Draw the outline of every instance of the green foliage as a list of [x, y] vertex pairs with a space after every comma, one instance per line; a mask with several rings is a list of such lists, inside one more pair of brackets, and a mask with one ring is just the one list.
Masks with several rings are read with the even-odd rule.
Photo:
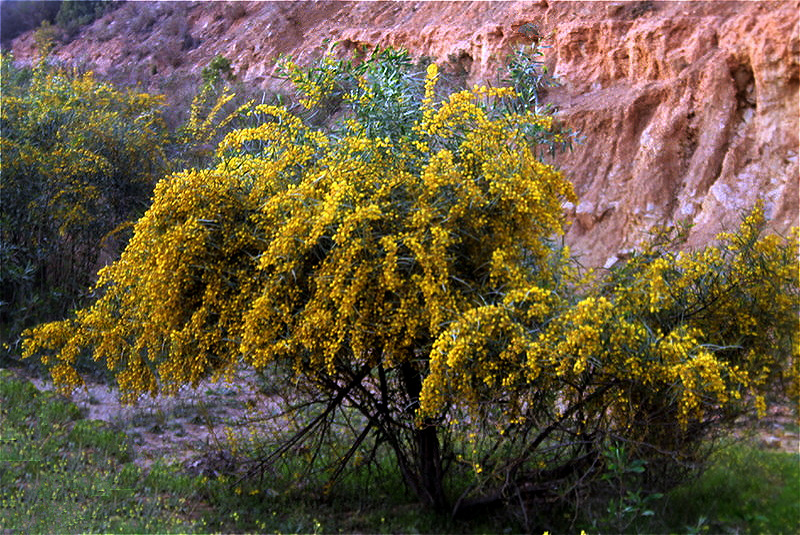
[[525, 107], [537, 107], [540, 103], [540, 94], [549, 86], [555, 85], [554, 81], [547, 76], [547, 68], [539, 58], [543, 56], [542, 48], [534, 45], [528, 45], [515, 48], [509, 59], [507, 69], [508, 75], [505, 82], [514, 88], [518, 96], [518, 105]]
[[[522, 528], [505, 518], [482, 514], [466, 521], [433, 515], [421, 509], [404, 489], [389, 448], [383, 448], [372, 462], [348, 471], [333, 488], [325, 489], [325, 473], [297, 478], [295, 474], [305, 472], [304, 450], [298, 450], [262, 482], [230, 477], [213, 478], [189, 477], [174, 466], [158, 464], [146, 471], [112, 453], [128, 448], [123, 436], [108, 426], [83, 420], [77, 407], [58, 396], [38, 391], [28, 382], [7, 371], [0, 371], [0, 514], [4, 528], [28, 532], [210, 532], [309, 533], [313, 532], [418, 533], [457, 533], [520, 532]], [[641, 516], [622, 531], [609, 522], [603, 530], [595, 520], [613, 504], [607, 502], [592, 516], [582, 502], [577, 528], [570, 529], [568, 519], [550, 532], [597, 532], [654, 533], [794, 533], [798, 531], [800, 468], [797, 454], [771, 452], [740, 444], [727, 446], [712, 456], [708, 470], [698, 478], [687, 481], [664, 498], [643, 508], [657, 511], [653, 516]], [[622, 450], [611, 449], [604, 454], [610, 463], [606, 479], [631, 485], [616, 494], [627, 500], [626, 491], [638, 491], [637, 477], [647, 471], [647, 465], [629, 460]], [[72, 431], [80, 425], [81, 445], [77, 444]]]
[[67, 438], [76, 448], [92, 448], [107, 456], [113, 457], [122, 462], [127, 462], [131, 460], [126, 434], [108, 428], [101, 421], [91, 420], [80, 420], [74, 425]]
[[651, 517], [655, 515], [652, 505], [663, 497], [662, 493], [645, 494], [641, 489], [642, 476], [646, 471], [646, 461], [639, 459], [629, 460], [624, 446], [617, 446], [611, 445], [606, 451], [602, 452], [604, 458], [605, 472], [600, 479], [608, 484], [610, 495], [606, 505], [606, 515], [595, 520], [593, 528], [603, 531], [626, 533], [631, 532], [631, 524], [644, 517]]
[[63, 0], [56, 15], [55, 20], [56, 24], [64, 31], [68, 39], [75, 35], [82, 27], [92, 22], [120, 3], [116, 0]]
[[42, 56], [46, 55], [52, 45], [59, 41], [67, 41], [72, 39], [82, 27], [92, 22], [121, 3], [116, 0], [66, 0], [62, 1], [48, 0], [4, 0], [0, 5], [2, 30], [0, 31], [4, 43], [24, 32], [38, 27], [35, 38], [38, 50]]
[[[389, 448], [404, 483], [421, 502], [437, 510], [465, 514], [497, 505], [513, 506], [526, 530], [546, 523], [544, 504], [606, 501], [605, 511], [620, 527], [647, 513], [654, 498], [703, 463], [701, 443], [748, 410], [764, 411], [766, 393], [798, 395], [797, 313], [800, 308], [797, 274], [797, 240], [763, 235], [765, 219], [760, 205], [744, 217], [739, 230], [698, 251], [677, 253], [674, 232], [657, 232], [628, 263], [601, 274], [580, 274], [556, 240], [564, 228], [563, 202], [576, 200], [564, 174], [539, 159], [541, 152], [569, 145], [569, 136], [520, 89], [479, 87], [449, 95], [437, 95], [438, 67], [429, 64], [424, 77], [403, 52], [377, 50], [359, 63], [328, 55], [307, 70], [287, 60], [282, 71], [299, 89], [308, 112], [300, 117], [278, 106], [256, 105], [239, 110], [258, 125], [232, 131], [217, 145], [215, 165], [170, 175], [158, 184], [151, 207], [136, 225], [133, 238], [119, 260], [100, 272], [97, 303], [77, 311], [73, 319], [43, 325], [27, 333], [25, 355], [42, 354], [56, 383], [69, 389], [82, 383], [74, 362], [85, 349], [107, 364], [127, 397], [198, 384], [203, 377], [233, 372], [239, 364], [286, 373], [277, 379], [290, 391], [291, 433], [258, 461], [265, 470], [305, 447], [308, 472], [325, 473], [333, 486], [363, 448]], [[336, 121], [314, 122], [313, 112], [336, 110]], [[531, 70], [518, 66], [513, 80], [530, 80]], [[638, 481], [637, 491], [619, 493], [628, 480]], [[535, 48], [514, 60], [536, 62]], [[213, 122], [193, 121], [199, 136]], [[344, 420], [348, 444], [336, 441]]]
[[47, 57], [50, 53], [55, 45], [58, 35], [58, 31], [56, 27], [49, 23], [51, 22], [44, 20], [34, 33], [34, 42], [41, 61], [42, 60]]
[[800, 455], [793, 453], [766, 451], [747, 444], [729, 444], [712, 456], [709, 469], [698, 478], [676, 489], [669, 497], [669, 507], [665, 514], [664, 522], [670, 530], [680, 530], [700, 524], [700, 531], [709, 533], [738, 532], [785, 534], [797, 533], [800, 529]]
[[213, 86], [221, 82], [223, 77], [229, 80], [232, 76], [232, 70], [230, 60], [221, 55], [217, 55], [212, 59], [207, 67], [203, 68], [201, 74], [204, 84]]
[[159, 98], [133, 91], [122, 92], [107, 84], [96, 81], [91, 73], [81, 74], [47, 66], [43, 59], [32, 71], [14, 67], [12, 57], [4, 55], [2, 59], [2, 163], [0, 237], [0, 332], [5, 342], [14, 343], [21, 329], [37, 321], [61, 316], [72, 307], [90, 282], [104, 254], [114, 256], [116, 243], [125, 242], [112, 232], [126, 221], [142, 213], [157, 177], [163, 174], [166, 164], [162, 150], [168, 136], [161, 117], [162, 102]]
[[[383, 448], [370, 463], [348, 471], [331, 487], [324, 472], [308, 475], [304, 449], [298, 455], [286, 457], [285, 462], [271, 470], [269, 479], [243, 479], [227, 476], [207, 480], [203, 485], [202, 495], [214, 512], [204, 519], [208, 531], [274, 533], [309, 533], [313, 532], [370, 533], [519, 533], [519, 526], [507, 518], [489, 516], [464, 520], [436, 514], [422, 507], [413, 495], [408, 493], [396, 468], [396, 462], [389, 448]], [[344, 441], [340, 444], [346, 449], [348, 445]]]
[[344, 117], [353, 116], [365, 130], [364, 134], [368, 137], [389, 136], [394, 139], [409, 134], [418, 117], [419, 109], [413, 105], [421, 100], [423, 90], [422, 81], [424, 74], [412, 64], [411, 58], [405, 52], [391, 49], [376, 49], [366, 62], [362, 54], [355, 60], [348, 59], [338, 60], [331, 54], [305, 69], [301, 69], [289, 58], [283, 58], [276, 69], [280, 75], [290, 79], [301, 97], [300, 104], [311, 112], [309, 118], [313, 124], [320, 124], [327, 118], [346, 108], [348, 113]]

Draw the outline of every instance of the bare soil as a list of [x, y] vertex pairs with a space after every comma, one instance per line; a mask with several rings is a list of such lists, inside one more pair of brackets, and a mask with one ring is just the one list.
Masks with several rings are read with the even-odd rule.
[[[82, 411], [86, 418], [103, 421], [126, 433], [130, 439], [136, 464], [145, 468], [160, 460], [168, 463], [177, 462], [196, 472], [214, 471], [213, 460], [220, 461], [227, 458], [236, 441], [244, 439], [259, 427], [265, 432], [264, 426], [282, 411], [277, 397], [265, 395], [255, 372], [242, 370], [230, 381], [204, 381], [195, 389], [184, 387], [175, 395], [143, 396], [134, 406], [120, 402], [118, 388], [87, 380], [87, 387], [73, 393], [70, 398]], [[38, 389], [44, 391], [54, 390], [51, 380], [34, 377], [27, 377]]]

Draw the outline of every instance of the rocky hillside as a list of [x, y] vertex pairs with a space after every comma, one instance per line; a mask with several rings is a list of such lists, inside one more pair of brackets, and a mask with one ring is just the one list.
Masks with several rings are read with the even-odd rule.
[[[342, 42], [344, 47], [387, 45], [406, 47], [416, 56], [429, 56], [463, 74], [469, 83], [496, 79], [497, 71], [514, 44], [528, 41], [520, 27], [535, 23], [546, 42], [546, 63], [563, 85], [550, 91], [546, 99], [558, 107], [561, 118], [585, 139], [571, 154], [558, 160], [573, 179], [581, 202], [570, 208], [573, 222], [567, 238], [588, 265], [612, 262], [640, 240], [648, 226], [689, 218], [694, 224], [689, 244], [700, 244], [722, 229], [735, 226], [740, 212], [762, 196], [777, 230], [784, 232], [798, 223], [798, 92], [800, 88], [800, 38], [798, 30], [799, 2], [558, 2], [543, 0], [494, 2], [129, 2], [84, 28], [73, 42], [55, 48], [61, 60], [88, 65], [116, 80], [141, 83], [179, 101], [180, 82], [190, 73], [196, 73], [219, 53], [231, 60], [238, 79], [266, 90], [281, 89], [271, 70], [279, 54], [291, 54], [301, 62], [321, 53], [326, 40]], [[34, 57], [33, 36], [27, 33], [12, 42], [16, 58], [25, 61]]]

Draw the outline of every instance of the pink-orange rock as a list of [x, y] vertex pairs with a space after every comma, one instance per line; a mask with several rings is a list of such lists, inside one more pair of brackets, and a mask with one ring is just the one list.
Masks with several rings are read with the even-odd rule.
[[[577, 17], [556, 24], [555, 54], [550, 58], [564, 86], [550, 93], [550, 100], [560, 106], [562, 119], [586, 137], [585, 143], [561, 162], [574, 181], [581, 201], [575, 211], [577, 223], [571, 228], [567, 239], [593, 263], [601, 265], [609, 253], [634, 247], [649, 226], [689, 219], [693, 224], [689, 245], [705, 244], [719, 230], [735, 227], [741, 213], [762, 196], [776, 229], [783, 232], [798, 222], [798, 4], [793, 2], [740, 4], [675, 2], [646, 4], [606, 4], [606, 20], [590, 16], [600, 8], [593, 6], [574, 7]], [[632, 18], [634, 8], [650, 8]]]
[[[584, 138], [571, 154], [556, 159], [573, 180], [581, 202], [569, 210], [572, 223], [566, 239], [589, 265], [602, 265], [639, 243], [648, 227], [688, 218], [694, 225], [688, 243], [695, 246], [708, 242], [718, 231], [735, 227], [741, 212], [763, 197], [775, 229], [784, 233], [798, 221], [798, 92], [800, 88], [800, 40], [798, 34], [799, 2], [552, 2], [544, 1], [472, 2], [130, 2], [87, 27], [74, 42], [55, 50], [60, 59], [88, 65], [119, 80], [136, 80], [179, 101], [187, 89], [169, 82], [199, 71], [217, 53], [229, 58], [239, 79], [267, 90], [281, 89], [282, 82], [273, 77], [273, 64], [280, 54], [290, 54], [302, 63], [324, 50], [324, 40], [339, 41], [346, 50], [362, 45], [403, 46], [417, 56], [429, 56], [465, 75], [469, 83], [495, 80], [510, 47], [528, 40], [518, 29], [529, 22], [538, 25], [544, 38], [546, 63], [563, 85], [550, 90], [545, 99], [559, 108], [559, 117]], [[14, 52], [19, 60], [33, 57], [31, 34], [14, 41]]]

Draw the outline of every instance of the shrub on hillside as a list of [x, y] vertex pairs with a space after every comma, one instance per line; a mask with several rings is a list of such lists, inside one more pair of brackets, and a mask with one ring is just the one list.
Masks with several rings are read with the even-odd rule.
[[[280, 107], [257, 105], [248, 111], [260, 124], [230, 132], [217, 147], [215, 166], [173, 174], [158, 183], [151, 208], [136, 224], [133, 238], [119, 260], [100, 272], [99, 300], [69, 320], [43, 325], [27, 333], [25, 356], [41, 354], [55, 381], [68, 389], [82, 383], [74, 367], [75, 355], [88, 348], [115, 372], [120, 388], [129, 398], [197, 383], [206, 376], [231, 372], [241, 363], [282, 375], [275, 382], [298, 398], [297, 431], [259, 461], [262, 466], [304, 444], [315, 452], [307, 457], [335, 481], [347, 464], [388, 447], [407, 486], [428, 507], [461, 513], [479, 507], [512, 503], [532, 529], [537, 511], [553, 511], [553, 503], [589, 503], [622, 479], [652, 493], [673, 483], [674, 468], [697, 469], [699, 444], [745, 410], [763, 410], [765, 393], [788, 391], [779, 384], [797, 380], [797, 243], [762, 234], [763, 212], [756, 207], [737, 232], [698, 252], [672, 253], [669, 233], [658, 235], [626, 264], [601, 277], [578, 272], [556, 239], [564, 230], [563, 202], [576, 202], [571, 184], [558, 169], [539, 160], [541, 152], [568, 144], [568, 133], [511, 88], [480, 87], [437, 96], [437, 65], [419, 73], [404, 52], [378, 50], [358, 64], [328, 56], [307, 70], [287, 61], [283, 71], [301, 91], [307, 109], [338, 103], [338, 123], [320, 130]], [[342, 450], [319, 451], [346, 436], [352, 441]], [[515, 85], [525, 83], [530, 69], [516, 69]]]
[[0, 146], [2, 150], [2, 165], [0, 235], [0, 328], [5, 342], [14, 342], [22, 327], [30, 326], [33, 322], [63, 317], [92, 281], [103, 250], [113, 254], [115, 248], [104, 242], [118, 226], [143, 212], [157, 177], [164, 175], [165, 165], [162, 148], [167, 138], [161, 115], [162, 99], [133, 91], [121, 91], [108, 84], [98, 82], [91, 73], [81, 74], [49, 66], [44, 59], [32, 70], [15, 68], [12, 57], [4, 55], [1, 64], [3, 84]]
[[27, 31], [37, 28], [43, 23], [48, 24], [53, 23], [57, 26], [59, 37], [70, 41], [82, 27], [92, 22], [110, 10], [119, 6], [122, 2], [115, 0], [67, 0], [63, 1], [45, 0], [3, 0], [0, 4], [0, 18], [1, 22], [0, 37], [4, 45], [14, 38]]
[[65, 0], [60, 3], [61, 4], [55, 17], [55, 22], [63, 31], [65, 39], [70, 40], [78, 33], [82, 27], [87, 25], [100, 17], [108, 11], [119, 6], [121, 2], [114, 0]]

